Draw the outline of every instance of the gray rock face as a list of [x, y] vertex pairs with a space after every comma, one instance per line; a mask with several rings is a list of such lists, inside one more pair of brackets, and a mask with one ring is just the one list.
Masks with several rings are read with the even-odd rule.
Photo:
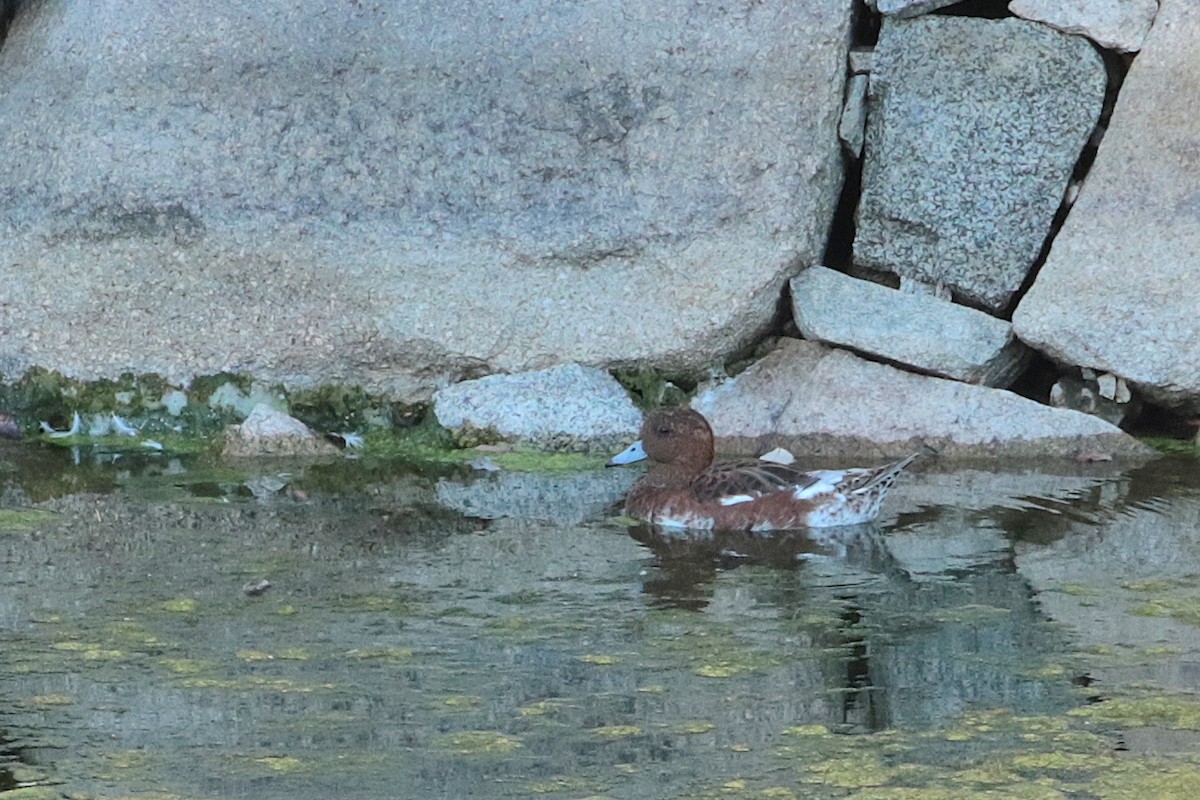
[[864, 145], [866, 118], [866, 102], [869, 80], [867, 74], [853, 74], [847, 82], [846, 97], [839, 126], [839, 137], [848, 154], [857, 159], [861, 157]]
[[871, 84], [862, 194], [854, 252], [857, 265], [900, 274], [932, 284], [946, 284], [970, 300], [992, 309], [1003, 309], [1024, 280], [1043, 243], [1081, 149], [1097, 123], [1107, 82], [1102, 60], [1088, 42], [1024, 20], [992, 20], [928, 16], [909, 20], [885, 18], [875, 56]]
[[880, 13], [886, 16], [893, 16], [902, 18], [915, 16], [928, 13], [953, 4], [959, 0], [868, 0], [868, 4]]
[[1028, 349], [1014, 337], [1011, 324], [976, 310], [927, 295], [906, 293], [822, 267], [811, 267], [793, 279], [790, 283], [795, 324], [804, 337], [847, 347], [931, 374], [970, 383], [1003, 387], [1012, 384], [1027, 360]]
[[780, 444], [798, 455], [833, 455], [869, 459], [903, 456], [926, 445], [947, 456], [1007, 454], [1016, 456], [1069, 455], [1097, 451], [1122, 455], [1149, 455], [1150, 449], [1101, 419], [1076, 412], [1048, 407], [1006, 391], [909, 373], [812, 342], [784, 339], [778, 348], [734, 379], [700, 392], [691, 405], [706, 416], [727, 450], [752, 454]]
[[1125, 52], [1136, 52], [1140, 49], [1158, 11], [1158, 0], [1012, 0], [1007, 7], [1011, 13], [1022, 18], [1041, 22], [1068, 33], [1084, 35], [1104, 47]]
[[463, 429], [492, 430], [506, 438], [521, 440], [537, 445], [579, 449], [607, 450], [635, 436], [641, 424], [642, 416], [618, 382], [602, 370], [572, 364], [521, 374], [492, 376], [456, 384], [437, 391], [433, 397], [435, 414], [439, 424], [454, 431]]
[[1200, 146], [1194, 110], [1200, 102], [1200, 55], [1194, 45], [1200, 35], [1200, 8], [1187, 0], [1165, 0], [1147, 43], [1128, 74], [1107, 133], [1083, 189], [1036, 280], [1013, 316], [1018, 337], [1057, 360], [1120, 375], [1151, 401], [1200, 413], [1200, 292], [1196, 256], [1200, 249]]
[[0, 56], [6, 87], [0, 99], [0, 234], [3, 238], [0, 366], [8, 378], [35, 364], [87, 379], [154, 371], [175, 382], [221, 371], [245, 371], [289, 387], [342, 381], [414, 401], [465, 375], [526, 370], [567, 361], [697, 367], [749, 340], [767, 323], [793, 264], [818, 254], [843, 180], [837, 136], [851, 10], [844, 0], [789, 4], [697, 5], [691, 2], [567, 4], [546, 0], [517, 4], [468, 0], [326, 4], [316, 13], [289, 0], [219, 1], [178, 7], [145, 0], [24, 4]]

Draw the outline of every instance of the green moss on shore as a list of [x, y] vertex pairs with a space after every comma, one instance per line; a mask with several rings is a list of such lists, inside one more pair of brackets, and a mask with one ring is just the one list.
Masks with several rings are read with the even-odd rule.
[[[123, 375], [119, 378], [86, 382], [34, 367], [16, 382], [0, 385], [0, 409], [16, 418], [28, 439], [59, 447], [91, 446], [113, 451], [151, 453], [160, 451], [187, 454], [220, 452], [224, 428], [241, 420], [256, 400], [281, 406], [317, 432], [355, 433], [364, 436], [363, 458], [402, 461], [418, 465], [462, 465], [485, 457], [502, 469], [522, 471], [560, 471], [590, 469], [603, 464], [602, 456], [563, 451], [579, 448], [577, 443], [546, 442], [544, 451], [530, 446], [507, 447], [494, 432], [469, 430], [455, 434], [439, 426], [427, 407], [398, 403], [355, 387], [326, 385], [311, 389], [286, 392], [280, 387], [255, 383], [249, 375], [228, 373], [196, 377], [185, 390], [156, 375]], [[627, 374], [642, 395], [682, 400], [684, 393], [651, 371]], [[92, 423], [114, 413], [139, 431], [136, 437], [113, 432], [92, 436]], [[40, 421], [60, 432], [68, 430], [76, 413], [82, 416], [82, 432], [69, 436], [52, 436], [39, 430]], [[494, 449], [475, 450], [478, 445], [500, 445]]]
[[1195, 457], [1200, 457], [1200, 446], [1195, 439], [1181, 439], [1149, 436], [1151, 437], [1139, 437], [1140, 441], [1158, 451], [1166, 454], [1189, 455]]

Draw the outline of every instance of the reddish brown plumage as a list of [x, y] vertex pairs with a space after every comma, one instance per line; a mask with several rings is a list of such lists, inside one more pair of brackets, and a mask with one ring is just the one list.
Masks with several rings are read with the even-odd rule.
[[675, 527], [767, 530], [860, 523], [876, 516], [883, 497], [895, 478], [916, 456], [876, 469], [804, 472], [789, 466], [756, 460], [715, 462], [712, 430], [702, 415], [686, 407], [657, 410], [647, 417], [641, 429], [640, 443], [652, 466], [626, 496], [625, 514], [638, 519]]

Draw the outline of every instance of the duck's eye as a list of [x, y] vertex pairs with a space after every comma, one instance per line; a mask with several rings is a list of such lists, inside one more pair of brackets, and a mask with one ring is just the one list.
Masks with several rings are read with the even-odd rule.
[[673, 431], [671, 427], [667, 426], [659, 426], [656, 431], [659, 436], [667, 437], [671, 435]]

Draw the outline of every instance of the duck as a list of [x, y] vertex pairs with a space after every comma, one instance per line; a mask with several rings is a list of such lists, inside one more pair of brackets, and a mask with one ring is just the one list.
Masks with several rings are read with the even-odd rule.
[[652, 411], [643, 421], [638, 440], [606, 462], [611, 467], [650, 459], [651, 466], [630, 489], [623, 508], [627, 516], [656, 526], [700, 530], [770, 531], [855, 525], [876, 519], [885, 497], [896, 478], [921, 454], [917, 453], [881, 467], [804, 471], [789, 465], [760, 460], [715, 461], [714, 438], [710, 424], [701, 413], [686, 407], [669, 407]]

